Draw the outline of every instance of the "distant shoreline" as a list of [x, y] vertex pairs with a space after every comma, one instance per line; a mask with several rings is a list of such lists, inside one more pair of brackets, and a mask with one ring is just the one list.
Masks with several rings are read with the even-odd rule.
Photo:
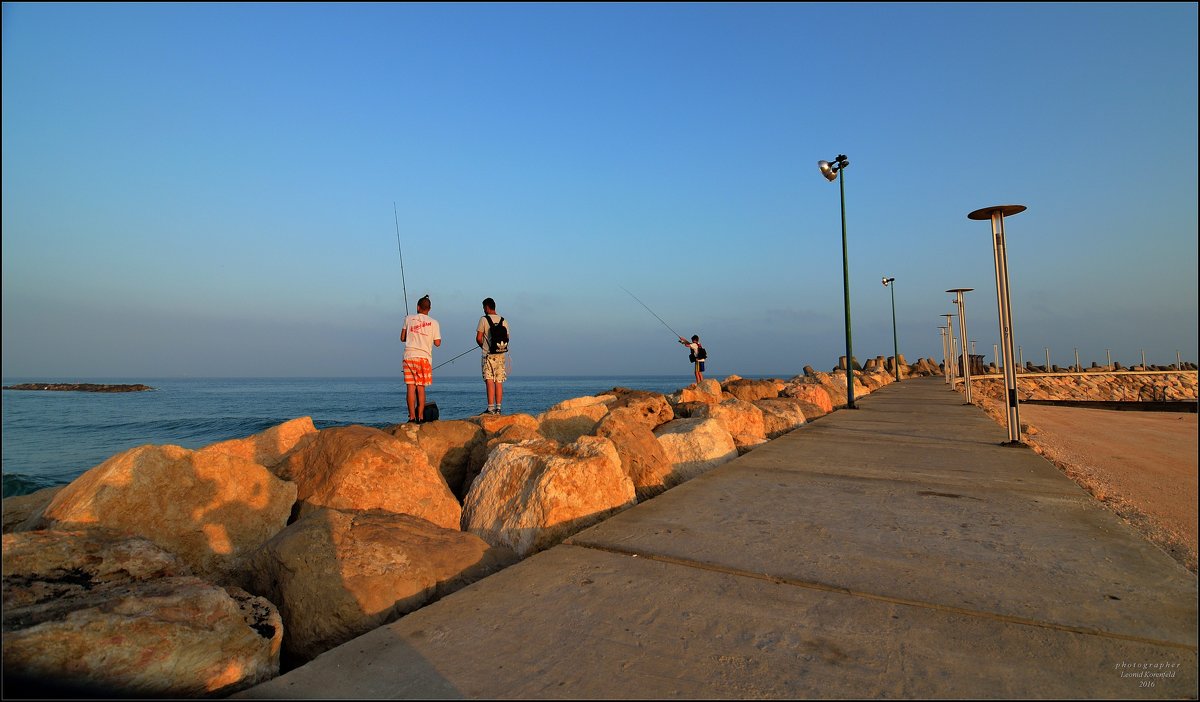
[[143, 384], [103, 384], [81, 383], [76, 384], [54, 383], [25, 383], [20, 385], [4, 386], [0, 389], [7, 390], [40, 391], [69, 391], [92, 392], [134, 392], [155, 390], [154, 388]]

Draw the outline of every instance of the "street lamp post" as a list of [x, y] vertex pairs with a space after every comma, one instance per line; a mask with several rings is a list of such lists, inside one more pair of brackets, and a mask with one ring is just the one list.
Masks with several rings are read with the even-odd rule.
[[1079, 358], [1078, 349], [1077, 347], [1074, 348], [1075, 364], [1075, 370], [1077, 373], [1082, 371]]
[[1020, 445], [1020, 426], [1013, 347], [1014, 343], [1004, 225], [1004, 218], [1027, 210], [1025, 205], [1000, 205], [980, 209], [967, 214], [969, 220], [990, 220], [992, 232], [1001, 348], [1003, 354], [1009, 440], [1010, 445]]
[[1046, 363], [1045, 367], [1045, 371], [1048, 373], [1052, 371], [1050, 360], [1050, 355], [1049, 348], [1045, 346]]
[[998, 348], [999, 348], [998, 344], [993, 344], [993, 360], [995, 364], [999, 367], [1001, 363]]
[[968, 336], [966, 326], [965, 302], [962, 294], [974, 290], [969, 288], [949, 289], [945, 292], [956, 293], [955, 302], [958, 308], [960, 345], [960, 352], [963, 357], [962, 362], [961, 374], [964, 381], [965, 397], [968, 404], [972, 403], [971, 380], [971, 375], [969, 363], [969, 355]]
[[947, 374], [947, 381], [951, 386], [953, 390], [953, 380], [955, 376], [954, 361], [956, 357], [954, 329], [952, 321], [954, 314], [942, 314], [946, 319], [947, 324], [948, 348], [948, 355], [946, 364]]
[[850, 164], [846, 155], [838, 154], [832, 163], [825, 161], [818, 161], [818, 166], [821, 172], [828, 181], [838, 180], [839, 184], [841, 208], [844, 298], [846, 349], [847, 409], [856, 409], [854, 398], [854, 377], [853, 373], [854, 359], [852, 351], [852, 344], [849, 285], [848, 278], [848, 257], [846, 227], [844, 185], [844, 170]]
[[896, 321], [894, 291], [894, 286], [895, 278], [891, 277], [883, 276], [882, 281], [883, 286], [891, 290], [894, 351], [894, 361], [895, 379], [898, 383], [901, 380], [899, 366], [898, 341], [896, 326]]
[[946, 327], [939, 326], [938, 328], [941, 338], [943, 353], [943, 374], [946, 382], [949, 383], [949, 368], [947, 344], [947, 340], [948, 336]]

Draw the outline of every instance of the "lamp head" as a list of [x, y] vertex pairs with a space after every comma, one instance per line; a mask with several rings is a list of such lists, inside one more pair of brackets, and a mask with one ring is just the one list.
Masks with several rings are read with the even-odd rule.
[[838, 172], [849, 165], [848, 157], [840, 154], [835, 157], [833, 163], [826, 161], [818, 161], [818, 166], [822, 174], [831, 182], [836, 180]]
[[894, 277], [890, 278], [889, 278], [885, 276], [882, 279], [882, 284], [885, 288], [886, 287], [892, 282], [894, 282], [895, 278]]

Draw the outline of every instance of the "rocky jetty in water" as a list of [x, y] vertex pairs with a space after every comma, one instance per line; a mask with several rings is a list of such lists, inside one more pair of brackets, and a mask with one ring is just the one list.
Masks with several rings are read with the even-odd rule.
[[[3, 500], [3, 675], [126, 696], [219, 697], [250, 687], [526, 558], [612, 515], [721, 465], [846, 404], [846, 374], [806, 370], [792, 379], [708, 379], [667, 395], [623, 388], [564, 401], [540, 414], [489, 415], [378, 428], [355, 425], [316, 430], [310, 417], [299, 417], [257, 434], [192, 450], [172, 445], [144, 445], [117, 454], [65, 485]], [[894, 374], [876, 364], [854, 373], [856, 397], [894, 382]], [[925, 360], [900, 369], [903, 376], [941, 372]]]
[[75, 384], [53, 383], [24, 383], [0, 388], [5, 390], [40, 391], [66, 391], [115, 393], [122, 392], [133, 392], [154, 390], [154, 388], [143, 384], [103, 384], [81, 383]]

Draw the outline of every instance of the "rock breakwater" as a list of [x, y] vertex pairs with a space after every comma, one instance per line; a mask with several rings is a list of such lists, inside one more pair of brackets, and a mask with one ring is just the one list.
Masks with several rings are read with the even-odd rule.
[[[703, 473], [846, 404], [846, 374], [807, 371], [790, 379], [704, 381], [665, 395], [624, 388], [562, 402], [537, 415], [489, 415], [380, 429], [358, 426], [318, 429], [304, 416], [251, 436], [198, 448], [146, 445], [115, 455], [68, 484], [4, 501], [3, 619], [5, 674], [125, 695], [179, 697], [227, 695], [263, 681], [557, 543], [580, 530]], [[865, 395], [894, 381], [894, 375], [877, 366], [854, 374], [856, 395]], [[902, 376], [940, 372], [928, 361], [902, 368]]]
[[[1141, 402], [1197, 400], [1197, 371], [1177, 371], [1098, 372], [1034, 375], [1018, 374], [1016, 386], [1019, 400], [1103, 401], [1108, 402]], [[972, 392], [994, 399], [1000, 399], [1004, 392], [1004, 381], [1001, 375], [972, 376]]]

